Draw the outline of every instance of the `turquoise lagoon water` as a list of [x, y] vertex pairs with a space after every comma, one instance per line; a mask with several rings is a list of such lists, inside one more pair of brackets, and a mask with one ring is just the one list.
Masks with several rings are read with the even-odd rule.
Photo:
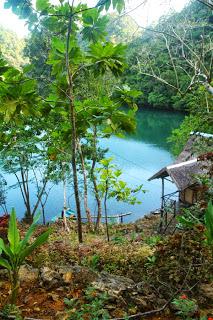
[[[128, 182], [130, 186], [134, 187], [139, 184], [143, 184], [143, 188], [148, 192], [139, 196], [142, 204], [133, 206], [113, 200], [109, 200], [108, 207], [109, 215], [132, 212], [132, 215], [125, 218], [126, 222], [135, 220], [152, 210], [158, 209], [160, 205], [161, 189], [161, 181], [157, 180], [149, 182], [146, 180], [162, 167], [171, 163], [173, 159], [167, 139], [173, 129], [178, 127], [183, 118], [183, 114], [163, 111], [144, 110], [138, 112], [137, 119], [137, 129], [135, 133], [124, 138], [119, 138], [114, 136], [109, 139], [104, 139], [100, 141], [101, 147], [108, 148], [108, 156], [113, 157], [116, 164], [123, 172], [122, 179]], [[48, 221], [63, 209], [63, 190], [61, 185], [56, 185], [51, 191], [46, 207], [46, 215]], [[7, 208], [15, 207], [19, 218], [23, 217], [25, 210], [21, 195], [18, 189], [10, 189], [7, 195]], [[70, 208], [75, 210], [74, 198], [71, 185], [68, 191]], [[96, 213], [97, 209], [93, 196], [92, 191], [90, 191], [89, 202], [92, 212]], [[16, 183], [14, 176], [4, 174], [4, 178], [8, 181], [8, 185], [12, 185]], [[175, 190], [174, 186], [168, 182], [165, 188], [165, 192], [169, 193]], [[34, 196], [31, 200], [35, 202]], [[83, 210], [83, 202], [82, 200], [82, 212]]]

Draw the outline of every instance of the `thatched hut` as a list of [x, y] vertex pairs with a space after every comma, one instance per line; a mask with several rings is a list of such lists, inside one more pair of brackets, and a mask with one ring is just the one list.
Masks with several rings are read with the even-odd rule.
[[183, 150], [177, 158], [174, 163], [163, 168], [148, 179], [149, 181], [161, 178], [162, 182], [162, 203], [161, 207], [163, 210], [164, 204], [164, 200], [167, 195], [164, 194], [164, 184], [165, 180], [175, 183], [179, 194], [179, 202], [190, 205], [194, 203], [203, 198], [204, 190], [203, 185], [198, 183], [197, 176], [208, 175], [212, 177], [212, 164], [213, 152], [209, 152], [200, 156], [199, 155], [199, 146], [205, 141], [210, 148], [208, 149], [213, 151], [213, 135], [209, 134], [202, 133], [196, 132], [197, 133], [192, 132], [188, 141]]

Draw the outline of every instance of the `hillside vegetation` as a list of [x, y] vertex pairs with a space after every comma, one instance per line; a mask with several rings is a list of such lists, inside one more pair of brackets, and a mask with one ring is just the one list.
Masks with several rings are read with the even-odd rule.
[[24, 56], [24, 52], [23, 54], [24, 48], [26, 43], [24, 39], [22, 39], [18, 38], [16, 33], [9, 30], [0, 25], [0, 50], [2, 53], [4, 57], [8, 62], [10, 64], [18, 68], [26, 64], [27, 60]]

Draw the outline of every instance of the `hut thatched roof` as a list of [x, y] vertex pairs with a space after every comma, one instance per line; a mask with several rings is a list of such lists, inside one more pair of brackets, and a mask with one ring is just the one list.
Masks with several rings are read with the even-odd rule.
[[190, 137], [187, 142], [183, 150], [180, 154], [176, 159], [174, 163], [178, 163], [190, 160], [195, 158], [198, 156], [199, 156], [197, 148], [198, 145], [202, 143], [202, 141], [210, 141], [210, 142], [212, 145], [212, 150], [213, 148], [213, 134], [209, 134], [198, 132], [191, 132]]
[[177, 158], [174, 163], [163, 168], [148, 179], [149, 181], [155, 179], [168, 177], [169, 176], [176, 185], [179, 190], [183, 190], [195, 184], [196, 183], [195, 176], [199, 174], [208, 172], [208, 167], [210, 168], [211, 164], [210, 161], [200, 161], [197, 157], [196, 153], [193, 149], [194, 145], [198, 142], [203, 138], [213, 138], [213, 135], [206, 134], [202, 133], [192, 133], [190, 137], [183, 150]]

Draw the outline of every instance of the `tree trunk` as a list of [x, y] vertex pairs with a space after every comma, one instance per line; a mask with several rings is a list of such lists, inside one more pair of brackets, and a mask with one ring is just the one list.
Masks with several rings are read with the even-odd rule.
[[67, 209], [66, 194], [66, 179], [64, 176], [63, 185], [63, 194], [64, 198], [63, 209], [63, 222], [65, 231], [69, 231], [68, 232], [70, 231], [68, 225], [67, 226], [66, 213]]
[[104, 200], [105, 216], [105, 224], [106, 228], [107, 240], [109, 243], [110, 239], [109, 234], [108, 221], [107, 208], [107, 204], [108, 188], [108, 178], [106, 181], [106, 190]]
[[47, 224], [46, 223], [45, 212], [43, 204], [41, 205], [42, 209], [42, 213], [43, 225]]
[[77, 215], [78, 233], [78, 237], [79, 243], [83, 243], [82, 228], [81, 213], [80, 202], [78, 184], [77, 168], [76, 159], [76, 141], [77, 137], [76, 126], [76, 116], [74, 103], [73, 88], [73, 80], [70, 66], [69, 57], [69, 53], [70, 39], [72, 28], [72, 12], [73, 8], [71, 6], [71, 10], [69, 18], [67, 35], [66, 52], [66, 63], [68, 79], [68, 86], [69, 104], [70, 120], [72, 131], [71, 144], [72, 154], [72, 158], [71, 160], [73, 173], [74, 187], [75, 200], [76, 204]]
[[32, 218], [33, 218], [35, 214], [37, 209], [38, 209], [39, 204], [41, 201], [43, 194], [44, 194], [47, 183], [47, 178], [46, 178], [43, 183], [42, 189], [41, 190], [37, 197], [37, 201], [33, 209], [32, 214], [31, 212]]
[[98, 189], [97, 184], [97, 180], [94, 172], [97, 159], [97, 151], [96, 153], [97, 147], [97, 129], [98, 128], [94, 127], [93, 141], [93, 145], [94, 155], [92, 160], [91, 177], [94, 188], [96, 203], [97, 201], [98, 211], [97, 218], [95, 226], [95, 230], [98, 231], [100, 227], [102, 212], [101, 200], [100, 198]]
[[26, 208], [25, 218], [24, 218], [27, 223], [32, 223], [33, 219], [33, 215], [31, 211], [30, 197], [28, 184], [28, 180], [25, 176], [25, 171], [26, 171], [22, 166], [20, 169], [21, 174], [22, 186], [23, 186], [22, 191], [23, 191], [22, 194], [23, 195]]
[[88, 192], [87, 181], [87, 177], [85, 165], [84, 159], [80, 142], [78, 140], [78, 148], [80, 156], [82, 169], [83, 174], [84, 186], [84, 206], [87, 218], [88, 224], [90, 231], [92, 228], [92, 223], [91, 212], [88, 205]]
[[98, 231], [99, 231], [101, 220], [102, 214], [102, 210], [101, 201], [98, 190], [96, 178], [94, 174], [92, 176], [93, 183], [95, 194], [95, 196], [98, 208], [97, 221], [96, 219], [95, 230]]

